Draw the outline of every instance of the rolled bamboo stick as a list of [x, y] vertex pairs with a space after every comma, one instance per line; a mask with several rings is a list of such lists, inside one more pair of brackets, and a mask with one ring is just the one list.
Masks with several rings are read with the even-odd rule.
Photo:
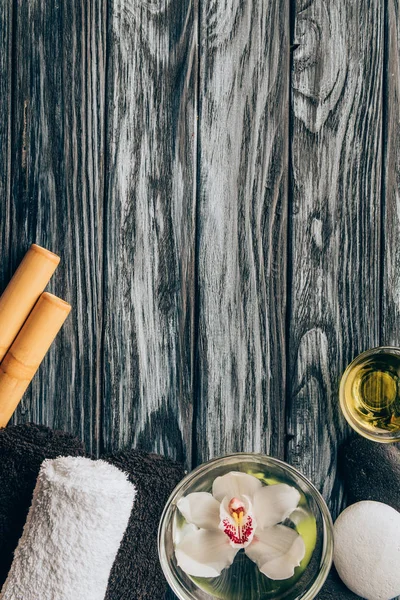
[[49, 293], [45, 292], [41, 296], [0, 365], [0, 427], [6, 426], [49, 348], [69, 313], [72, 308], [68, 303]]
[[32, 244], [5, 290], [0, 298], [0, 362], [10, 347], [28, 316], [50, 279], [60, 261], [60, 257], [53, 253], [35, 244]]

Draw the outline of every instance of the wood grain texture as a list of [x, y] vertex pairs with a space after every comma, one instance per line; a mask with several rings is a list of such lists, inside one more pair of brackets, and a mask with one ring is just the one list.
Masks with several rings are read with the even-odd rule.
[[0, 270], [0, 294], [11, 276], [9, 269], [10, 208], [11, 156], [11, 113], [12, 91], [12, 31], [13, 11], [11, 2], [2, 2], [0, 6], [0, 247], [1, 251]]
[[383, 231], [382, 296], [381, 345], [387, 345], [400, 346], [400, 247], [399, 243], [400, 227], [400, 9], [398, 0], [389, 0], [387, 15], [385, 81], [384, 97], [385, 103], [384, 148], [383, 200], [384, 204], [382, 233]]
[[110, 15], [110, 52], [108, 74], [108, 129], [105, 288], [105, 372], [103, 430], [108, 451], [129, 445], [163, 453], [191, 464], [192, 412], [192, 337], [194, 274], [195, 164], [196, 138], [197, 26], [194, 0], [137, 1], [113, 0]]
[[292, 80], [292, 196], [290, 229], [291, 269], [288, 367], [290, 380], [287, 422], [290, 439], [287, 450], [287, 459], [312, 479], [328, 501], [335, 517], [342, 503], [341, 485], [336, 470], [336, 449], [348, 432], [338, 407], [338, 383], [344, 368], [359, 352], [378, 344], [380, 299], [381, 155], [383, 45], [384, 5], [378, 0], [362, 3], [338, 0], [316, 0], [297, 3], [294, 42], [300, 46], [294, 52]]
[[[260, 451], [286, 458], [317, 483], [336, 514], [343, 498], [336, 470], [336, 447], [349, 432], [338, 410], [337, 385], [344, 367], [357, 353], [380, 342], [400, 345], [399, 226], [399, 1], [355, 3], [347, 0], [296, 0], [295, 28], [289, 129], [290, 1], [144, 0], [66, 0], [62, 3], [32, 2], [5, 2], [0, 8], [0, 197], [0, 240], [2, 251], [0, 283], [5, 283], [33, 240], [61, 254], [62, 262], [49, 289], [72, 303], [74, 310], [15, 416], [14, 423], [31, 420], [72, 431], [84, 439], [89, 450], [112, 450], [129, 445], [157, 451], [193, 464], [235, 450]], [[289, 191], [286, 175], [293, 170]], [[381, 150], [385, 174], [381, 180]], [[384, 53], [384, 20], [387, 36]]]
[[14, 418], [14, 422], [32, 421], [68, 430], [84, 439], [88, 450], [97, 451], [99, 446], [99, 411], [101, 379], [102, 263], [103, 244], [102, 235], [104, 120], [105, 91], [104, 87], [106, 14], [104, 2], [78, 2], [70, 0], [60, 3], [33, 0], [19, 3], [16, 19], [16, 48], [12, 163], [12, 223], [11, 227], [12, 265], [14, 270], [31, 242], [35, 241], [61, 255], [61, 263], [52, 280], [50, 290], [72, 304], [73, 310], [42, 365]]
[[284, 437], [286, 266], [289, 37], [289, 7], [286, 1], [247, 2], [207, 0], [201, 3], [201, 25], [199, 139], [198, 273], [197, 288], [198, 297], [197, 422], [197, 461], [235, 451], [260, 451], [282, 457]]

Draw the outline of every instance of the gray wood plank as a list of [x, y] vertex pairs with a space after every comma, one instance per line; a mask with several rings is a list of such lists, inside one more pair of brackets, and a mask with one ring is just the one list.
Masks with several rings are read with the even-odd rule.
[[12, 74], [12, 24], [13, 14], [11, 2], [2, 2], [0, 6], [0, 257], [0, 293], [4, 288], [11, 276], [9, 269], [10, 201], [11, 129]]
[[389, 0], [387, 18], [387, 37], [386, 41], [387, 59], [385, 66], [385, 81], [384, 98], [385, 102], [384, 149], [383, 198], [383, 209], [382, 242], [383, 251], [381, 341], [382, 345], [400, 346], [400, 247], [399, 243], [400, 225], [400, 9], [398, 0]]
[[97, 451], [99, 446], [100, 390], [101, 386], [102, 270], [103, 241], [102, 234], [102, 211], [104, 191], [104, 164], [105, 45], [106, 11], [104, 2], [77, 2], [70, 0], [60, 3], [33, 0], [17, 3], [16, 56], [16, 80], [13, 131], [12, 193], [13, 197], [11, 236], [13, 270], [33, 240], [61, 255], [61, 263], [52, 280], [50, 290], [72, 303], [73, 311], [47, 356], [15, 416], [14, 422], [33, 421], [68, 430], [83, 438], [88, 450]]
[[107, 185], [105, 285], [105, 364], [103, 430], [107, 450], [130, 445], [162, 453], [191, 463], [192, 406], [193, 298], [196, 143], [197, 29], [195, 3], [191, 0], [167, 0], [160, 2], [114, 0], [110, 9], [110, 45], [109, 65]]
[[292, 205], [290, 221], [290, 239], [291, 259], [289, 361], [290, 384], [287, 417], [289, 440], [286, 459], [312, 479], [328, 501], [334, 516], [342, 503], [342, 490], [336, 467], [337, 446], [349, 432], [338, 406], [338, 384], [344, 368], [361, 351], [379, 343], [380, 280], [380, 228], [383, 37], [384, 6], [379, 0], [363, 3], [315, 0], [297, 3], [294, 41], [300, 46], [295, 50], [292, 77]]
[[286, 364], [285, 351], [288, 122], [289, 42], [289, 2], [268, 0], [242, 3], [238, 0], [222, 3], [215, 0], [201, 2], [201, 30], [199, 138], [198, 278], [198, 327], [199, 343], [197, 363], [197, 462], [234, 451], [260, 451], [282, 457], [284, 445], [284, 420]]

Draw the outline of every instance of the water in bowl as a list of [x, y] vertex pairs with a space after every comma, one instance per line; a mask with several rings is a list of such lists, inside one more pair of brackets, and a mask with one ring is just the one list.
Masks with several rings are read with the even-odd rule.
[[[246, 556], [243, 549], [238, 552], [232, 565], [223, 571], [219, 577], [211, 578], [190, 577], [193, 583], [212, 597], [222, 600], [292, 600], [298, 596], [298, 591], [305, 585], [303, 580], [307, 575], [307, 570], [317, 544], [317, 524], [311, 507], [304, 494], [299, 490], [301, 497], [298, 507], [283, 524], [293, 528], [303, 537], [306, 549], [305, 555], [300, 565], [291, 578], [280, 581], [271, 580], [259, 571], [258, 566]], [[240, 470], [256, 477], [265, 485], [272, 485], [283, 483], [293, 486], [293, 482], [282, 473], [279, 477], [267, 474], [249, 465], [247, 469], [241, 466]], [[173, 528], [173, 537], [177, 542], [185, 533], [185, 528], [191, 528], [177, 509], [175, 513]], [[190, 490], [211, 492], [214, 478], [225, 473], [217, 473], [213, 471], [212, 478], [204, 479], [196, 490]]]

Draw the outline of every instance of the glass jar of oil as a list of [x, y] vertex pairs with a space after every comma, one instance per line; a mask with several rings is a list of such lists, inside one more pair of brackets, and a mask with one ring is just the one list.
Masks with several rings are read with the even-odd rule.
[[393, 442], [400, 441], [400, 349], [392, 347], [379, 347], [367, 351], [355, 358], [345, 371], [342, 377], [340, 385], [340, 404], [345, 417], [349, 424], [360, 434], [375, 441], [384, 442]]

